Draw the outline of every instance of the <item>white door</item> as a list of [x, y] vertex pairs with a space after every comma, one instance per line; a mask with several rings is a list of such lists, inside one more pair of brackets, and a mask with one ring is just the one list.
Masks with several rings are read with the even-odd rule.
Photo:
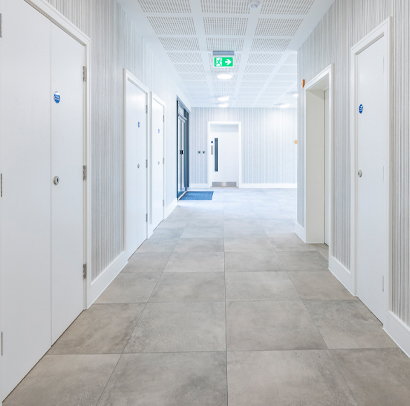
[[152, 228], [155, 229], [163, 219], [164, 181], [164, 138], [163, 134], [164, 130], [164, 107], [157, 101], [153, 97], [152, 106], [152, 136], [151, 140], [152, 152], [152, 159], [151, 163], [152, 173], [151, 184], [152, 198]]
[[147, 210], [147, 118], [146, 110], [147, 102], [147, 94], [127, 78], [126, 87], [126, 191], [126, 248], [128, 259], [145, 240], [147, 236], [147, 222], [146, 218]]
[[388, 243], [387, 226], [388, 222], [387, 209], [388, 193], [386, 188], [387, 182], [384, 175], [388, 164], [386, 149], [388, 135], [386, 123], [387, 116], [385, 86], [386, 82], [386, 76], [384, 70], [384, 58], [386, 54], [386, 41], [383, 37], [358, 55], [358, 107], [358, 125], [357, 142], [358, 154], [357, 158], [358, 168], [363, 176], [358, 177], [357, 214], [357, 288], [358, 296], [369, 309], [382, 321], [385, 310], [385, 300], [382, 285], [384, 276], [387, 272], [388, 266], [387, 249]]
[[2, 194], [0, 223], [2, 288], [2, 324], [4, 337], [3, 356], [3, 396], [7, 396], [49, 348], [51, 340], [51, 230], [50, 125], [51, 90], [50, 85], [50, 40], [51, 22], [24, 1], [2, 0], [3, 36], [1, 40], [0, 109]]
[[210, 184], [216, 183], [221, 185], [238, 186], [239, 184], [239, 145], [240, 139], [239, 126], [236, 124], [231, 125], [215, 124], [211, 124], [210, 129], [210, 134], [208, 142], [210, 154], [208, 154], [209, 158], [209, 164]]
[[84, 93], [83, 68], [85, 56], [84, 47], [70, 36], [52, 23], [51, 28], [51, 90], [50, 99], [56, 91], [59, 96], [58, 103], [53, 99], [51, 110], [51, 137], [52, 155], [51, 178], [58, 177], [59, 182], [50, 182], [52, 189], [52, 301], [52, 342], [54, 343], [65, 330], [76, 318], [84, 308], [84, 285], [83, 274], [84, 252], [84, 186], [83, 173], [84, 151], [84, 123], [83, 119], [84, 105]]
[[329, 247], [330, 245], [331, 221], [330, 217], [331, 197], [331, 187], [330, 180], [331, 182], [330, 155], [330, 142], [329, 135], [330, 137], [329, 124], [330, 119], [329, 110], [329, 90], [325, 90], [324, 95], [324, 103], [325, 107], [324, 120], [325, 129], [324, 133], [325, 137], [325, 155], [324, 160], [325, 166], [324, 170], [325, 178], [324, 180], [325, 184], [325, 224], [324, 241]]

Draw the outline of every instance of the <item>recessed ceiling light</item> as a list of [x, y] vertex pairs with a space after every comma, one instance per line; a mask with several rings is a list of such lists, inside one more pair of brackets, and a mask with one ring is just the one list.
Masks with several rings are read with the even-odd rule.
[[282, 104], [278, 107], [284, 109], [291, 107], [290, 106], [289, 104], [288, 104]]
[[252, 9], [257, 9], [260, 3], [258, 3], [260, 2], [256, 0], [252, 0], [251, 2], [250, 0], [249, 7]]
[[223, 80], [228, 80], [232, 78], [232, 75], [231, 74], [223, 73], [222, 73], [218, 75], [217, 74], [217, 78]]
[[220, 109], [221, 108], [225, 108], [228, 107], [229, 104], [227, 103], [222, 103], [224, 104], [219, 104]]
[[228, 96], [224, 96], [226, 97], [220, 97], [219, 96], [218, 101], [222, 102], [226, 102], [231, 98]]

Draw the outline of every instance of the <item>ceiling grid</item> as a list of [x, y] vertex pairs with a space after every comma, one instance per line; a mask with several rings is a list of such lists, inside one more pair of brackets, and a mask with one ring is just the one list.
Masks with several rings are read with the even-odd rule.
[[[296, 105], [295, 93], [297, 78], [297, 49], [322, 17], [334, 0], [259, 0], [259, 8], [250, 9], [250, 0], [119, 0], [123, 7], [127, 10], [166, 68], [191, 98], [196, 106], [209, 107], [218, 105], [217, 97], [230, 96], [229, 106], [257, 106], [274, 107], [284, 103], [292, 107]], [[213, 51], [235, 51], [233, 66], [223, 68], [214, 66]], [[225, 81], [217, 78], [219, 73], [229, 73], [233, 78]]]

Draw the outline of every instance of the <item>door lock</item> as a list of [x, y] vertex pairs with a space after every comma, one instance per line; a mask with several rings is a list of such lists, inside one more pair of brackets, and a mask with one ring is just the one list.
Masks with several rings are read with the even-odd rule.
[[58, 185], [60, 181], [59, 177], [57, 176], [55, 176], [53, 180], [54, 185]]
[[140, 168], [140, 164], [138, 164], [137, 166], [138, 170]]
[[358, 175], [360, 178], [364, 175], [363, 174], [361, 170], [358, 171]]

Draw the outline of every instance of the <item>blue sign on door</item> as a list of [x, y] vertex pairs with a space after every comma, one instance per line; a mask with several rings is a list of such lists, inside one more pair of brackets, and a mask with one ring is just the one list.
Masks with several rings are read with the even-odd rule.
[[158, 135], [160, 133], [160, 129], [158, 129]]
[[140, 122], [138, 122], [138, 128], [140, 128]]
[[59, 93], [57, 92], [55, 92], [54, 95], [54, 99], [55, 103], [59, 104], [61, 100], [61, 97]]
[[359, 113], [362, 114], [364, 110], [364, 107], [362, 103], [359, 107]]

